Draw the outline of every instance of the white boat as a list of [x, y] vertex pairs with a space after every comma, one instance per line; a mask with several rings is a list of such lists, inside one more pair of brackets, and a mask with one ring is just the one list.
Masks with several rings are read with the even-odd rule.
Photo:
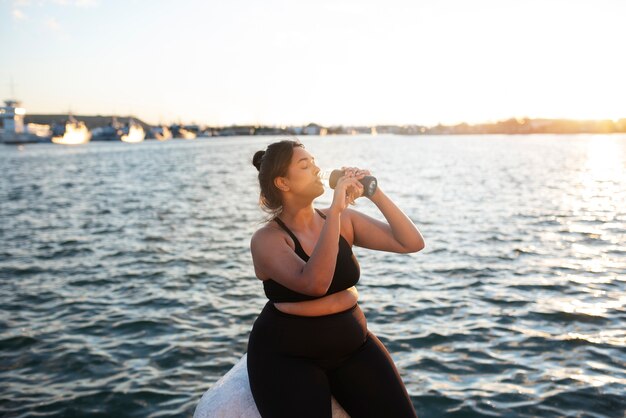
[[24, 126], [24, 117], [26, 113], [25, 109], [21, 106], [21, 102], [14, 100], [5, 100], [5, 107], [0, 107], [0, 119], [2, 127], [0, 131], [0, 142], [7, 144], [49, 143], [51, 134], [49, 125], [29, 124]]
[[97, 127], [92, 130], [92, 141], [119, 141], [123, 133], [123, 128], [122, 124], [118, 122], [116, 117], [114, 116], [111, 121], [107, 126], [103, 126]]
[[183, 128], [179, 129], [180, 138], [188, 140], [195, 139], [196, 139], [197, 135], [193, 132], [185, 129], [186, 128]]
[[131, 118], [129, 118], [128, 125], [124, 128], [124, 132], [120, 139], [124, 142], [131, 143], [135, 143], [142, 142], [145, 138], [145, 132], [142, 126]]
[[187, 140], [191, 140], [196, 139], [197, 134], [194, 130], [190, 129], [188, 129], [188, 127], [181, 125], [172, 125], [171, 127], [171, 131], [173, 135], [174, 138], [178, 138]]
[[171, 139], [173, 137], [172, 133], [168, 127], [166, 126], [157, 126], [152, 128], [151, 127], [151, 132], [154, 138], [160, 141], [163, 141]]
[[63, 129], [59, 129], [52, 137], [52, 142], [56, 144], [73, 145], [83, 144], [89, 142], [91, 138], [91, 134], [87, 128], [84, 122], [76, 120], [72, 115], [69, 115], [68, 120], [64, 125]]

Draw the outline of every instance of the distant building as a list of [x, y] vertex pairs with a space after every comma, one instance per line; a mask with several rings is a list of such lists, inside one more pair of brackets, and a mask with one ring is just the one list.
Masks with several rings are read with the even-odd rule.
[[326, 135], [327, 133], [327, 129], [319, 125], [314, 123], [311, 123], [307, 125], [307, 126], [303, 128], [302, 133], [304, 135]]
[[261, 127], [256, 127], [254, 131], [254, 135], [288, 135], [292, 132], [286, 128], [279, 127], [275, 127], [259, 126]]
[[19, 134], [24, 132], [24, 121], [25, 109], [21, 106], [21, 102], [14, 100], [5, 100], [5, 106], [0, 108], [0, 118], [2, 121], [3, 132], [9, 134]]
[[217, 132], [219, 136], [241, 136], [254, 135], [255, 128], [251, 126], [233, 126], [220, 129]]
[[5, 100], [5, 107], [0, 107], [0, 124], [2, 128], [0, 131], [0, 142], [11, 144], [50, 142], [51, 133], [49, 125], [35, 124], [29, 124], [25, 126], [24, 119], [26, 112], [19, 101], [15, 100]]

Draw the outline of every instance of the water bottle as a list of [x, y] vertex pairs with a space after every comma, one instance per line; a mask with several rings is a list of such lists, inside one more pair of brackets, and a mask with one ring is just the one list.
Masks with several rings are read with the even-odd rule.
[[[320, 173], [320, 178], [325, 181], [327, 181], [331, 189], [335, 189], [338, 179], [345, 175], [343, 170], [336, 169], [331, 171], [324, 171]], [[363, 196], [370, 197], [376, 192], [377, 188], [377, 179], [373, 176], [368, 175], [363, 177], [358, 181], [364, 186]]]

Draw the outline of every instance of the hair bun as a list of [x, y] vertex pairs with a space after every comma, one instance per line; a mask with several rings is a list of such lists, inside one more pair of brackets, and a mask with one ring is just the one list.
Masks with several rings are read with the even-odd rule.
[[256, 167], [259, 172], [262, 160], [265, 154], [265, 152], [264, 150], [260, 150], [255, 153], [252, 160], [252, 164]]

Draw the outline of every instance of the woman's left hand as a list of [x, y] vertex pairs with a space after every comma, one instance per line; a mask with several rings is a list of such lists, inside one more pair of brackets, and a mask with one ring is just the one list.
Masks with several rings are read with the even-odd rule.
[[[356, 167], [341, 167], [341, 170], [343, 170], [346, 177], [353, 177], [359, 180], [366, 176], [371, 175], [370, 171], [365, 169], [360, 169]], [[359, 197], [363, 196], [363, 189], [359, 190], [351, 190], [351, 193], [349, 193], [350, 201], [352, 204]]]

